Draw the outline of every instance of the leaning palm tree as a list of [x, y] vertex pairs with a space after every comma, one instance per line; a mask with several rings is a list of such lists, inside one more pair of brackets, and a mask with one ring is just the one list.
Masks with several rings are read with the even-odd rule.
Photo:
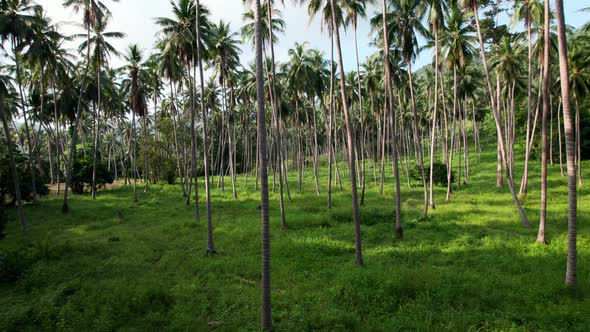
[[577, 232], [576, 228], [577, 206], [576, 172], [575, 165], [575, 142], [573, 121], [570, 107], [570, 92], [569, 79], [568, 56], [565, 21], [563, 9], [563, 0], [555, 0], [557, 21], [559, 62], [561, 90], [563, 105], [563, 116], [565, 132], [568, 181], [568, 246], [567, 253], [566, 284], [569, 288], [575, 288], [577, 283]]
[[[502, 158], [504, 169], [508, 169], [508, 164], [504, 142], [502, 127], [493, 89], [490, 76], [481, 27], [479, 18], [478, 9], [479, 4], [477, 0], [463, 0], [463, 6], [472, 11], [475, 20], [482, 61], [484, 69], [490, 102], [492, 110], [492, 114], [495, 122], [499, 147]], [[529, 227], [530, 225], [514, 189], [514, 184], [512, 176], [509, 171], [507, 172], [508, 184], [511, 195], [521, 218], [522, 222], [525, 227]]]

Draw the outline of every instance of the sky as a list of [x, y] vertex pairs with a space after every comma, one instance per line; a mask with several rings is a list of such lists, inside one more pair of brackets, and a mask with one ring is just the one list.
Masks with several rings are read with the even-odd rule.
[[[148, 54], [152, 51], [159, 29], [153, 19], [157, 17], [172, 17], [171, 6], [168, 0], [122, 0], [115, 2], [108, 0], [102, 0], [110, 9], [113, 16], [107, 31], [114, 31], [126, 33], [126, 38], [111, 42], [117, 50], [124, 51], [129, 44], [136, 43]], [[293, 5], [291, 1], [285, 1], [285, 8], [279, 7], [282, 12], [285, 23], [285, 33], [279, 36], [279, 43], [275, 46], [277, 61], [281, 62], [288, 60], [288, 50], [297, 42], [301, 43], [307, 42], [309, 47], [322, 50], [327, 59], [330, 55], [330, 44], [328, 35], [322, 29], [318, 18], [310, 20], [306, 8]], [[246, 9], [240, 0], [201, 0], [201, 3], [209, 8], [211, 13], [211, 21], [216, 22], [220, 20], [230, 22], [232, 30], [239, 32], [243, 24], [241, 16]], [[55, 23], [60, 23], [63, 32], [68, 35], [83, 32], [79, 24], [81, 20], [81, 14], [76, 14], [70, 9], [61, 7], [63, 0], [37, 0], [46, 10]], [[590, 20], [590, 14], [577, 12], [581, 8], [590, 7], [590, 0], [564, 0], [566, 23], [575, 27], [579, 27]], [[356, 70], [354, 35], [352, 29], [341, 33], [341, 39], [345, 71]], [[361, 63], [376, 50], [369, 45], [370, 26], [367, 20], [362, 20], [359, 24], [358, 30], [359, 48], [359, 58]], [[417, 69], [432, 61], [432, 51], [425, 50], [416, 60], [413, 67]], [[243, 64], [250, 63], [254, 59], [253, 45], [243, 45], [241, 59]], [[123, 60], [113, 56], [110, 64], [115, 67], [123, 65]], [[367, 12], [370, 18], [376, 13], [376, 8], [369, 8]], [[75, 47], [82, 41], [77, 41], [69, 47]], [[552, 7], [555, 1], [551, 0]]]

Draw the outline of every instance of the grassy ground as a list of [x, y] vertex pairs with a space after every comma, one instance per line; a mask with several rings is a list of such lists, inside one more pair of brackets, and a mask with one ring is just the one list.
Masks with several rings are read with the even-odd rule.
[[[523, 330], [590, 330], [590, 184], [579, 190], [578, 267], [579, 288], [575, 294], [564, 290], [566, 250], [567, 179], [559, 175], [559, 165], [550, 168], [547, 233], [549, 246], [535, 244], [540, 193], [538, 162], [533, 165], [529, 195], [523, 205], [534, 227], [523, 229], [507, 189], [495, 188], [495, 150], [491, 149], [472, 165], [472, 176], [449, 203], [444, 202], [444, 188], [436, 188], [437, 207], [426, 221], [419, 218], [422, 201], [421, 186], [401, 187], [405, 237], [402, 242], [394, 240], [393, 180], [388, 178], [383, 198], [369, 175], [366, 204], [361, 210], [364, 268], [355, 267], [350, 195], [335, 188], [333, 210], [326, 210], [326, 175], [323, 169], [322, 196], [315, 196], [311, 171], [306, 174], [304, 192], [297, 193], [295, 173], [289, 179], [294, 202], [287, 204], [288, 231], [279, 231], [278, 196], [271, 195], [273, 318], [277, 330]], [[41, 205], [25, 207], [33, 244], [25, 246], [16, 223], [9, 224], [7, 238], [0, 242], [0, 255], [4, 279], [0, 283], [0, 330], [166, 330], [257, 330], [259, 325], [260, 290], [260, 251], [259, 194], [253, 189], [251, 177], [247, 191], [241, 176], [237, 202], [231, 198], [231, 187], [227, 182], [225, 194], [216, 188], [212, 194], [217, 256], [204, 256], [206, 236], [205, 220], [194, 222], [193, 207], [184, 205], [179, 186], [154, 185], [133, 204], [131, 187], [123, 187], [99, 193], [96, 202], [85, 196], [74, 196], [68, 216], [60, 212], [60, 200], [48, 198]]]

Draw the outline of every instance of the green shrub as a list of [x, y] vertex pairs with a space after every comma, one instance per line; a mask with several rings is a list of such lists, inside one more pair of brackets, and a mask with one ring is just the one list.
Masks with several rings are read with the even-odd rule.
[[[447, 181], [447, 167], [443, 164], [436, 161], [433, 165], [433, 180], [436, 186], [447, 186], [448, 182]], [[420, 165], [415, 165], [414, 168], [410, 169], [410, 177], [415, 180], [421, 183], [422, 180], [421, 169]], [[430, 169], [429, 165], [424, 165], [425, 174], [427, 183], [429, 181], [430, 173]], [[455, 175], [454, 172], [451, 172], [451, 183], [453, 183], [455, 179]]]
[[[16, 200], [14, 181], [10, 168], [10, 159], [6, 145], [5, 139], [0, 139], [0, 197], [8, 196], [12, 199], [6, 203], [13, 206]], [[33, 197], [32, 176], [29, 166], [29, 161], [28, 156], [25, 155], [15, 146], [14, 156], [19, 178], [19, 183], [22, 199], [26, 201], [31, 201]], [[37, 195], [42, 196], [46, 195], [50, 192], [47, 184], [50, 180], [45, 176], [41, 176], [42, 172], [36, 171], [36, 180], [35, 182]], [[42, 168], [44, 165], [36, 165], [36, 169]], [[43, 173], [48, 174], [48, 170]]]
[[[93, 160], [87, 157], [79, 159], [74, 162], [72, 173], [72, 191], [78, 194], [82, 194], [86, 185], [91, 185], [92, 183]], [[98, 187], [103, 187], [104, 185], [113, 183], [114, 179], [113, 174], [109, 172], [106, 164], [98, 162], [96, 164], [96, 183]]]

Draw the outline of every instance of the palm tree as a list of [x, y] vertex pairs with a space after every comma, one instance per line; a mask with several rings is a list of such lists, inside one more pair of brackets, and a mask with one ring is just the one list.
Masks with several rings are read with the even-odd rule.
[[233, 84], [233, 80], [229, 78], [230, 73], [239, 65], [239, 55], [241, 51], [238, 46], [239, 42], [235, 37], [238, 33], [232, 33], [229, 24], [220, 20], [219, 24], [212, 26], [211, 33], [211, 46], [208, 50], [209, 57], [215, 73], [219, 80], [222, 90], [222, 105], [224, 105], [223, 113], [228, 114], [225, 120], [227, 127], [227, 134], [229, 146], [229, 163], [233, 197], [237, 200], [236, 183], [236, 171], [234, 162], [235, 150], [235, 133], [230, 122], [234, 116], [234, 102], [229, 102], [231, 106], [228, 108], [227, 86], [228, 82], [232, 98], [234, 89]]
[[[333, 31], [335, 39], [335, 44], [338, 56], [338, 66], [341, 79], [340, 80], [340, 86], [343, 112], [345, 117], [346, 131], [348, 150], [348, 159], [350, 172], [352, 199], [352, 206], [355, 231], [355, 262], [358, 266], [362, 266], [363, 262], [361, 242], [360, 220], [358, 202], [355, 158], [355, 151], [349, 110], [346, 98], [346, 91], [345, 74], [343, 64], [343, 60], [338, 22], [336, 16], [332, 14], [332, 26], [335, 27]], [[332, 13], [336, 12], [335, 0], [330, 0], [330, 5]]]
[[124, 57], [127, 63], [125, 68], [128, 76], [127, 87], [129, 94], [129, 102], [131, 106], [132, 116], [132, 129], [133, 149], [132, 164], [133, 182], [134, 202], [138, 202], [137, 190], [136, 186], [137, 178], [136, 166], [137, 150], [136, 126], [135, 115], [137, 114], [141, 117], [143, 117], [147, 111], [146, 99], [144, 85], [141, 81], [141, 69], [143, 58], [142, 52], [137, 44], [132, 44], [127, 48], [127, 53]]
[[[383, 38], [382, 42], [383, 46], [383, 60], [385, 72], [385, 109], [389, 114], [390, 120], [394, 119], [393, 95], [392, 80], [392, 74], [389, 49], [390, 45], [389, 37], [390, 31], [388, 21], [387, 6], [384, 0], [381, 1], [381, 17]], [[393, 175], [395, 179], [395, 232], [396, 236], [400, 241], [403, 237], [403, 231], [401, 219], [401, 209], [400, 188], [397, 144], [397, 128], [395, 121], [391, 121], [393, 127], [391, 135], [391, 143], [393, 151]], [[385, 149], [383, 145], [381, 149]]]
[[[505, 169], [508, 169], [507, 157], [504, 142], [503, 133], [498, 110], [494, 96], [494, 91], [492, 86], [484, 44], [478, 13], [478, 0], [463, 0], [464, 7], [471, 10], [475, 19], [476, 26], [482, 61], [484, 68], [484, 72], [486, 77], [486, 81], [492, 109], [492, 113], [496, 126], [499, 147], [502, 158], [502, 162]], [[529, 227], [530, 225], [518, 198], [515, 193], [513, 179], [511, 174], [507, 171], [508, 185], [513, 199], [521, 218], [522, 222], [525, 227]]]
[[576, 246], [577, 234], [576, 226], [577, 204], [576, 174], [575, 163], [575, 142], [573, 120], [571, 115], [568, 58], [565, 21], [562, 0], [555, 1], [557, 19], [558, 41], [559, 60], [561, 91], [563, 106], [563, 116], [565, 132], [568, 181], [568, 246], [567, 253], [566, 284], [568, 288], [575, 288], [577, 283], [577, 250]]
[[258, 157], [260, 160], [260, 170], [261, 188], [260, 192], [261, 200], [262, 251], [262, 306], [261, 323], [263, 330], [272, 331], [271, 298], [270, 259], [269, 209], [268, 186], [268, 172], [267, 174], [268, 161], [265, 118], [264, 88], [262, 40], [263, 36], [262, 22], [260, 6], [260, 0], [254, 0], [254, 8], [256, 27], [256, 87], [257, 113]]
[[358, 101], [360, 117], [360, 146], [361, 168], [360, 176], [361, 186], [361, 193], [360, 206], [364, 205], [365, 189], [365, 162], [364, 153], [365, 155], [364, 146], [364, 124], [363, 107], [364, 109], [362, 94], [362, 82], [360, 69], [357, 34], [359, 18], [367, 18], [366, 10], [366, 6], [375, 0], [344, 0], [343, 5], [346, 14], [345, 25], [350, 25], [353, 27], [355, 46], [355, 58], [357, 71], [356, 71], [358, 87]]
[[547, 156], [548, 152], [547, 127], [547, 120], [549, 109], [549, 93], [550, 45], [550, 9], [549, 0], [545, 0], [544, 17], [544, 41], [545, 43], [543, 61], [543, 104], [542, 127], [542, 145], [541, 178], [541, 196], [540, 221], [537, 239], [536, 241], [545, 244], [546, 208], [547, 210]]
[[[19, 222], [21, 226], [25, 239], [28, 239], [28, 233], [27, 224], [24, 216], [23, 203], [21, 195], [19, 177], [19, 173], [17, 169], [14, 154], [14, 146], [8, 122], [8, 112], [11, 111], [16, 112], [17, 104], [17, 95], [12, 84], [12, 78], [11, 77], [0, 72], [0, 119], [2, 123], [8, 149], [10, 169], [15, 188], [15, 197], [17, 201]], [[4, 69], [1, 66], [0, 69]]]
[[425, 11], [424, 3], [420, 0], [397, 0], [392, 2], [391, 15], [389, 18], [393, 21], [389, 23], [397, 34], [395, 42], [400, 49], [404, 60], [407, 66], [407, 73], [409, 81], [410, 98], [413, 121], [412, 125], [414, 141], [414, 145], [418, 151], [418, 155], [424, 194], [424, 216], [426, 216], [428, 211], [428, 193], [424, 167], [422, 143], [419, 137], [418, 124], [418, 119], [415, 102], [412, 67], [412, 63], [416, 56], [418, 48], [417, 35], [428, 36], [426, 28], [422, 25], [422, 21]]
[[[202, 130], [203, 138], [203, 147], [204, 169], [206, 198], [207, 220], [207, 253], [214, 254], [216, 251], [213, 238], [213, 231], [211, 207], [210, 189], [208, 164], [208, 144], [207, 119], [206, 108], [204, 100], [205, 93], [203, 67], [202, 63], [203, 53], [201, 47], [201, 43], [196, 43], [197, 47], [197, 54], [196, 54], [199, 73], [201, 93], [199, 95], [199, 102], [201, 109]], [[201, 40], [201, 32], [200, 15], [195, 15], [196, 17], [195, 25], [196, 33], [196, 39]], [[200, 4], [199, 0], [195, 0], [196, 4], [196, 8], [200, 9]], [[232, 179], [234, 187], [234, 196], [235, 194], [235, 173]], [[232, 45], [232, 41], [225, 38], [226, 44]], [[220, 26], [223, 27], [223, 25], [220, 21]], [[217, 37], [221, 37], [218, 32]], [[237, 56], [237, 52], [232, 53]], [[228, 58], [226, 55], [224, 60]], [[217, 49], [222, 49], [221, 47]]]
[[[93, 48], [92, 55], [93, 65], [96, 70], [97, 96], [95, 114], [95, 133], [93, 151], [93, 160], [92, 183], [91, 189], [92, 193], [92, 198], [96, 199], [96, 162], [98, 158], [98, 153], [100, 141], [100, 122], [101, 100], [102, 89], [101, 85], [102, 79], [102, 67], [108, 67], [108, 60], [111, 54], [118, 56], [118, 51], [111, 45], [107, 39], [116, 38], [120, 39], [125, 37], [124, 33], [116, 32], [104, 32], [108, 23], [108, 18], [104, 17], [102, 20], [98, 20], [91, 30], [93, 34], [91, 37], [80, 44], [79, 48], [80, 52], [89, 47]], [[78, 35], [75, 37], [87, 37], [84, 35]]]
[[16, 81], [18, 88], [20, 99], [25, 132], [29, 157], [28, 160], [31, 173], [33, 202], [37, 202], [36, 175], [36, 169], [34, 151], [34, 146], [29, 127], [29, 122], [23, 90], [23, 78], [21, 64], [22, 56], [21, 51], [28, 46], [35, 34], [36, 27], [45, 24], [35, 13], [41, 11], [39, 6], [34, 4], [29, 0], [7, 0], [0, 2], [0, 19], [2, 23], [0, 27], [0, 40], [4, 41], [8, 40], [11, 42], [12, 52], [14, 57], [16, 73]]
[[[100, 21], [110, 16], [111, 14], [107, 7], [102, 1], [96, 0], [66, 0], [62, 3], [64, 7], [71, 7], [76, 13], [83, 11], [82, 19], [83, 25], [86, 30], [87, 43], [85, 68], [82, 75], [83, 80], [80, 86], [78, 99], [76, 108], [75, 123], [72, 131], [72, 135], [68, 160], [66, 167], [66, 180], [62, 210], [65, 213], [69, 211], [68, 200], [69, 187], [71, 183], [73, 159], [76, 150], [77, 138], [77, 133], [81, 118], [83, 92], [86, 87], [87, 75], [91, 61], [90, 48], [90, 39], [91, 29]], [[114, 3], [120, 0], [113, 0]]]
[[450, 7], [446, 18], [447, 24], [442, 32], [440, 41], [446, 58], [447, 67], [453, 71], [453, 124], [451, 142], [451, 147], [448, 151], [447, 184], [447, 194], [446, 199], [449, 200], [451, 191], [451, 179], [453, 159], [454, 142], [456, 127], [456, 122], [458, 102], [457, 97], [458, 87], [457, 72], [465, 69], [467, 64], [473, 56], [475, 50], [471, 44], [475, 39], [472, 27], [468, 25], [464, 13], [457, 5]]
[[429, 10], [428, 17], [428, 22], [430, 26], [430, 30], [434, 37], [435, 55], [435, 63], [434, 65], [435, 69], [434, 106], [433, 111], [430, 150], [429, 193], [430, 208], [435, 210], [434, 187], [433, 179], [434, 173], [434, 163], [435, 141], [436, 128], [438, 109], [438, 99], [439, 95], [438, 90], [438, 85], [440, 64], [439, 59], [440, 55], [439, 40], [439, 28], [444, 25], [443, 13], [446, 9], [446, 0], [429, 0], [428, 3]]
[[532, 56], [532, 28], [533, 24], [538, 24], [541, 20], [542, 6], [540, 0], [517, 0], [515, 4], [516, 8], [513, 18], [515, 22], [523, 20], [527, 33], [528, 57], [528, 66], [527, 97], [527, 119], [525, 157], [525, 167], [520, 192], [520, 196], [525, 196], [528, 188], [528, 166], [530, 150], [529, 144], [531, 132], [530, 131], [532, 111]]

